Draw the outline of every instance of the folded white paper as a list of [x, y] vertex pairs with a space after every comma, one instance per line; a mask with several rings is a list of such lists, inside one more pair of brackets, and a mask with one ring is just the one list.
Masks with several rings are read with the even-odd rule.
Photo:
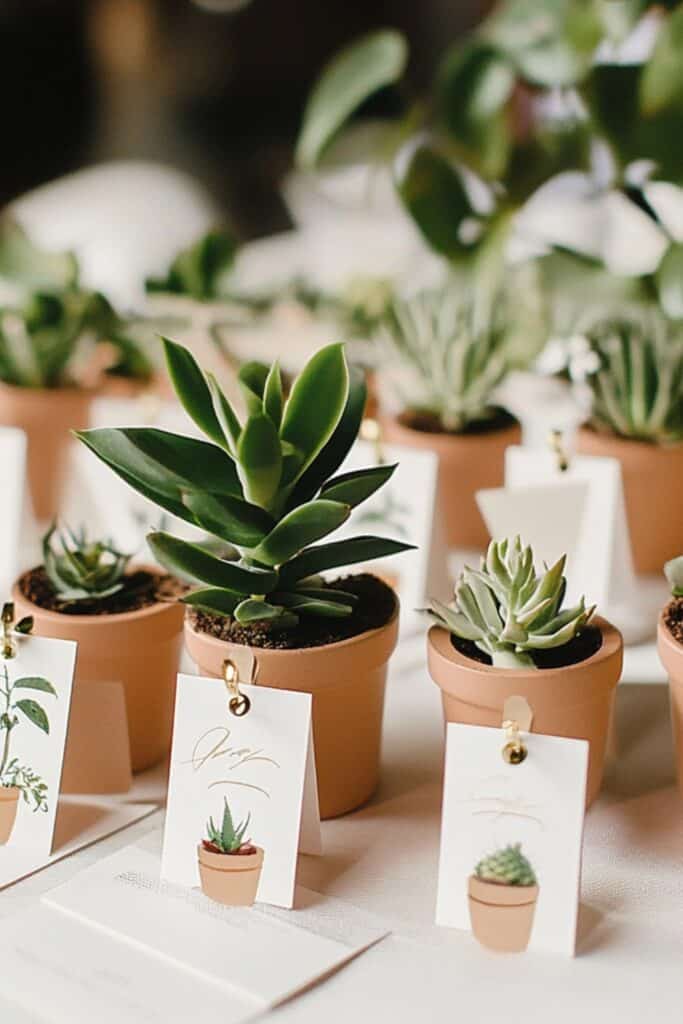
[[26, 436], [23, 431], [15, 428], [0, 428], [0, 464], [2, 475], [2, 482], [0, 506], [0, 602], [9, 600], [11, 588], [20, 569], [24, 568], [19, 561], [21, 546], [22, 520], [25, 510], [28, 514], [28, 502], [25, 485], [26, 469]]

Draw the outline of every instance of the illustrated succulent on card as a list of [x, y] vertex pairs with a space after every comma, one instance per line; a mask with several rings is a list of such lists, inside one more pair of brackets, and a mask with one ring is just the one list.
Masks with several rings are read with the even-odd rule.
[[202, 893], [216, 902], [230, 906], [252, 906], [255, 901], [264, 857], [264, 850], [251, 842], [248, 836], [250, 813], [240, 824], [235, 825], [227, 797], [224, 798], [220, 827], [216, 826], [212, 816], [206, 825], [206, 836], [198, 846], [198, 864]]
[[520, 843], [514, 843], [499, 849], [479, 861], [468, 881], [468, 901], [472, 932], [482, 945], [493, 950], [504, 952], [521, 952], [526, 950], [531, 936], [539, 888], [534, 869], [522, 852]]

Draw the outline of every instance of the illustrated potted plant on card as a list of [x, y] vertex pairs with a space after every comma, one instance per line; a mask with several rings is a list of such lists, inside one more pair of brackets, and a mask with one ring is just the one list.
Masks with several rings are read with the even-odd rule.
[[[628, 310], [624, 313], [598, 321], [585, 332], [584, 343], [570, 362], [570, 373], [588, 386], [592, 406], [588, 422], [578, 433], [578, 449], [582, 454], [615, 457], [621, 464], [628, 523], [635, 567], [641, 573], [659, 572], [663, 563], [677, 555], [681, 547], [680, 509], [683, 505], [683, 328], [654, 309]], [[658, 508], [657, 521], [653, 523], [652, 508]]]
[[57, 696], [56, 690], [48, 680], [42, 677], [21, 677], [12, 681], [5, 662], [0, 669], [0, 846], [5, 845], [11, 837], [17, 814], [19, 798], [23, 797], [25, 804], [31, 805], [34, 812], [47, 811], [48, 787], [44, 780], [28, 765], [12, 753], [15, 732], [30, 724], [45, 733], [49, 734], [49, 718], [41, 703], [33, 697], [27, 696], [26, 690]]
[[[172, 726], [174, 688], [182, 641], [183, 611], [175, 600], [183, 585], [153, 566], [131, 564], [131, 556], [118, 551], [109, 540], [89, 539], [84, 530], [77, 532], [52, 526], [43, 539], [43, 564], [23, 574], [13, 586], [13, 600], [19, 614], [33, 618], [35, 635], [79, 641], [74, 694], [75, 703], [83, 686], [120, 682], [124, 691], [133, 771], [139, 771], [158, 763], [169, 751]], [[88, 765], [77, 766], [69, 758], [69, 744], [67, 740], [67, 762], [71, 779], [88, 771]], [[83, 776], [77, 791], [91, 792], [92, 781]]]
[[679, 786], [683, 792], [683, 554], [667, 563], [664, 569], [672, 591], [672, 598], [661, 613], [658, 628], [658, 647], [661, 660], [669, 676], [671, 699], [672, 718], [677, 758], [677, 774]]
[[262, 848], [254, 845], [246, 838], [250, 817], [235, 827], [227, 798], [224, 798], [223, 816], [220, 828], [216, 827], [211, 816], [206, 827], [207, 834], [198, 847], [198, 863], [202, 892], [216, 902], [231, 906], [251, 906], [255, 901], [263, 863], [264, 853]]
[[482, 945], [490, 949], [503, 952], [522, 952], [527, 948], [531, 935], [539, 889], [533, 868], [521, 851], [521, 844], [517, 843], [500, 849], [479, 861], [468, 881], [468, 898], [470, 917], [473, 934]]
[[478, 569], [465, 568], [456, 583], [454, 601], [449, 606], [438, 601], [431, 602], [431, 614], [436, 623], [428, 633], [428, 658], [430, 674], [441, 690], [445, 721], [500, 727], [505, 699], [517, 695], [525, 698], [533, 710], [533, 730], [544, 734], [588, 740], [590, 746], [587, 789], [588, 805], [595, 799], [600, 788], [615, 688], [621, 675], [623, 644], [620, 632], [581, 601], [572, 608], [563, 607], [566, 586], [564, 554], [553, 566], [537, 571], [532, 550], [517, 538], [491, 542]]
[[321, 815], [327, 818], [351, 810], [369, 798], [377, 783], [386, 665], [397, 639], [398, 601], [392, 589], [368, 573], [329, 581], [324, 574], [330, 570], [404, 551], [410, 544], [366, 535], [340, 540], [326, 540], [358, 506], [389, 479], [395, 466], [381, 466], [335, 475], [358, 435], [367, 394], [361, 377], [348, 372], [343, 345], [329, 345], [315, 354], [295, 380], [285, 401], [278, 365], [246, 364], [238, 377], [248, 414], [242, 423], [214, 378], [205, 375], [187, 349], [165, 340], [169, 372], [181, 402], [207, 439], [199, 440], [150, 429], [99, 429], [80, 434], [84, 443], [125, 480], [158, 505], [232, 546], [222, 558], [203, 545], [190, 543], [160, 531], [147, 538], [156, 557], [166, 567], [202, 585], [182, 599], [187, 606], [186, 637], [188, 649], [203, 675], [218, 677], [237, 645], [251, 647], [257, 660], [259, 682], [271, 687], [310, 692], [313, 696], [313, 722]]
[[102, 294], [84, 289], [78, 283], [78, 266], [72, 254], [45, 252], [35, 247], [15, 224], [0, 221], [0, 280], [7, 285], [0, 308], [0, 425], [21, 427], [28, 439], [28, 477], [34, 512], [41, 522], [56, 516], [64, 481], [72, 429], [82, 429], [88, 425], [92, 397], [105, 380], [148, 381], [152, 367], [140, 348], [125, 332], [123, 322]]

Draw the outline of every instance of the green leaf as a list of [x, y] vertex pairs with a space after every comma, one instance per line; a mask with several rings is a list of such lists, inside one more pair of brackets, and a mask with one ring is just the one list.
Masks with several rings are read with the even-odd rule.
[[239, 594], [224, 588], [199, 588], [180, 599], [184, 604], [222, 616], [231, 616], [237, 606], [243, 599], [243, 593]]
[[658, 113], [667, 107], [676, 106], [680, 117], [683, 103], [683, 6], [679, 5], [669, 16], [663, 19], [652, 54], [645, 65], [640, 82], [640, 101], [643, 114], [647, 117]]
[[213, 374], [207, 373], [206, 380], [211, 396], [215, 415], [220, 425], [225, 438], [233, 450], [237, 446], [241, 432], [241, 426], [231, 404], [223, 392]]
[[43, 708], [35, 701], [31, 699], [23, 699], [16, 702], [15, 707], [23, 712], [24, 715], [35, 725], [45, 733], [49, 735], [49, 720]]
[[400, 198], [430, 247], [448, 258], [459, 256], [468, 248], [460, 237], [460, 228], [464, 220], [472, 215], [473, 211], [461, 178], [446, 158], [426, 143], [412, 141], [402, 149], [396, 160], [396, 187]]
[[14, 627], [15, 632], [26, 636], [32, 632], [34, 624], [34, 620], [33, 616], [25, 616], [16, 623]]
[[366, 500], [387, 482], [393, 474], [398, 464], [372, 466], [366, 469], [347, 472], [331, 479], [324, 484], [320, 492], [320, 497], [335, 501], [342, 502], [350, 506], [355, 507]]
[[656, 272], [656, 281], [661, 305], [668, 316], [673, 319], [683, 319], [683, 243], [672, 243], [666, 251]]
[[48, 693], [57, 696], [57, 692], [52, 684], [46, 679], [42, 677], [22, 677], [14, 683], [14, 688], [26, 688]]
[[222, 560], [210, 554], [200, 546], [181, 540], [163, 532], [152, 532], [147, 538], [150, 547], [156, 559], [169, 570], [210, 585], [227, 589], [240, 594], [258, 594], [267, 593], [274, 589], [278, 580], [277, 572], [242, 565]]
[[191, 353], [184, 347], [164, 338], [163, 342], [169, 375], [175, 391], [187, 413], [202, 431], [212, 440], [220, 446], [226, 446], [226, 439], [213, 407], [212, 397], [206, 380], [200, 368]]
[[333, 344], [322, 348], [311, 358], [296, 379], [284, 410], [280, 436], [304, 457], [296, 472], [298, 477], [308, 467], [332, 436], [343, 414], [349, 394], [349, 377], [343, 345]]
[[267, 565], [276, 566], [286, 562], [310, 544], [335, 530], [349, 517], [350, 507], [337, 501], [323, 500], [315, 500], [298, 507], [287, 514], [251, 554], [254, 559]]
[[280, 577], [283, 585], [289, 586], [300, 580], [332, 568], [351, 565], [364, 561], [384, 558], [408, 550], [415, 549], [413, 545], [374, 536], [360, 536], [354, 538], [318, 545], [308, 549], [282, 567]]
[[0, 221], [0, 276], [19, 283], [32, 290], [61, 291], [75, 286], [78, 278], [78, 263], [73, 253], [69, 252], [60, 253], [43, 250], [32, 243], [27, 235], [17, 223], [5, 216]]
[[243, 601], [235, 608], [234, 617], [241, 625], [247, 625], [255, 622], [276, 620], [282, 616], [282, 606], [277, 606], [262, 600], [250, 598]]
[[255, 395], [262, 400], [264, 395], [265, 387], [269, 372], [269, 367], [265, 364], [259, 361], [250, 361], [242, 364], [238, 374], [238, 381], [245, 386]]
[[271, 367], [265, 382], [263, 397], [263, 402], [264, 410], [277, 428], [279, 429], [281, 423], [283, 408], [283, 390], [280, 369], [278, 361], [275, 361]]
[[191, 246], [179, 253], [173, 262], [165, 279], [147, 279], [146, 287], [149, 292], [169, 292], [179, 294], [187, 294], [200, 301], [219, 297], [221, 280], [234, 262], [237, 245], [233, 236], [224, 230], [214, 230], [207, 233]]
[[296, 150], [296, 161], [300, 167], [309, 168], [315, 166], [327, 145], [352, 113], [374, 92], [397, 81], [405, 69], [408, 54], [405, 39], [397, 31], [389, 29], [372, 32], [349, 45], [326, 66], [311, 92], [304, 114], [303, 124]]
[[286, 608], [297, 613], [332, 618], [346, 618], [352, 613], [352, 607], [346, 604], [307, 596], [299, 593], [279, 593], [278, 598]]
[[249, 416], [242, 432], [237, 448], [238, 470], [245, 495], [250, 501], [266, 508], [278, 493], [282, 474], [282, 452], [277, 429], [268, 416], [261, 414]]
[[275, 520], [260, 507], [238, 499], [213, 495], [203, 492], [191, 492], [183, 495], [183, 502], [192, 513], [198, 525], [221, 539], [240, 547], [251, 548], [255, 547], [265, 538], [275, 525]]

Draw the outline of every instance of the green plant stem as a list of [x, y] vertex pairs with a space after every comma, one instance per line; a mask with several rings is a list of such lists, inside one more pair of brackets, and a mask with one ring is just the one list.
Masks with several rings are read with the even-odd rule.
[[2, 691], [5, 698], [7, 722], [6, 733], [4, 738], [2, 758], [0, 762], [0, 781], [2, 778], [9, 760], [10, 740], [12, 726], [10, 723], [10, 710], [11, 694], [12, 690], [9, 683], [9, 679], [6, 666], [4, 668], [5, 689]]
[[536, 667], [531, 657], [524, 653], [517, 653], [505, 650], [495, 651], [491, 654], [493, 667], [508, 669], [524, 669], [528, 668], [535, 669]]

